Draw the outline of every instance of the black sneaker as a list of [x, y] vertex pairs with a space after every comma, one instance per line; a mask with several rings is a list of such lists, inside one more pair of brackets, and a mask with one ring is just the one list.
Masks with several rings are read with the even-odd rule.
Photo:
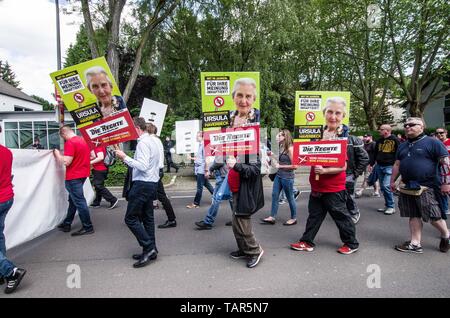
[[259, 262], [261, 258], [264, 253], [264, 252], [261, 248], [261, 250], [260, 254], [256, 255], [250, 256], [248, 263], [247, 261], [247, 266], [248, 268], [252, 268], [256, 266]]
[[294, 191], [294, 200], [297, 200], [301, 192], [300, 191], [296, 191], [295, 193]]
[[158, 225], [158, 228], [164, 229], [165, 228], [176, 227], [177, 225], [177, 224], [176, 220], [171, 221], [167, 220], [164, 224]]
[[100, 208], [100, 204], [92, 204], [88, 206], [91, 208], [95, 208], [93, 209]]
[[397, 250], [403, 252], [416, 253], [421, 254], [423, 253], [423, 249], [421, 246], [417, 246], [410, 243], [410, 241], [407, 241], [400, 245], [396, 245], [395, 248]]
[[119, 201], [119, 199], [116, 199], [116, 201], [111, 203], [110, 202], [110, 207], [108, 208], [109, 210], [114, 209], [117, 205]]
[[229, 221], [224, 224], [227, 226], [232, 226], [232, 221]]
[[195, 222], [195, 224], [198, 228], [198, 230], [208, 230], [212, 229], [212, 225], [210, 224], [205, 223], [204, 221], [199, 221], [201, 222]]
[[7, 285], [4, 291], [7, 295], [15, 291], [19, 285], [26, 273], [26, 270], [21, 268], [15, 268], [13, 274], [9, 277], [6, 278], [6, 281]]
[[450, 238], [441, 238], [439, 248], [441, 252], [445, 253], [449, 251], [450, 247]]
[[94, 229], [93, 228], [89, 229], [87, 229], [81, 228], [81, 229], [75, 232], [71, 233], [71, 237], [72, 236], [74, 237], [77, 236], [87, 235], [95, 233]]
[[62, 223], [56, 227], [58, 228], [58, 229], [64, 232], [70, 232], [71, 230], [71, 225], [65, 224], [66, 223]]
[[231, 258], [236, 259], [246, 258], [249, 256], [247, 255], [242, 251], [240, 250], [237, 251], [231, 252], [230, 255]]

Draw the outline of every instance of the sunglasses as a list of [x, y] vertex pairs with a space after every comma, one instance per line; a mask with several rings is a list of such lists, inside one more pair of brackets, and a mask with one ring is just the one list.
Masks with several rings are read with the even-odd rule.
[[443, 131], [441, 132], [436, 132], [436, 134], [445, 134], [445, 132]]
[[406, 128], [413, 127], [421, 124], [413, 123], [407, 123], [409, 124], [404, 124], [404, 126], [402, 127]]

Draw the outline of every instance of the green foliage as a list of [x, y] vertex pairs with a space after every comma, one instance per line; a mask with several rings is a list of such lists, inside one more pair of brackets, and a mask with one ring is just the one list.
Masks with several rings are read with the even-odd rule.
[[84, 25], [81, 25], [79, 30], [76, 36], [75, 44], [70, 44], [69, 48], [67, 49], [64, 64], [64, 68], [88, 61], [92, 59], [91, 51], [89, 47], [88, 39], [86, 31]]
[[[105, 185], [108, 186], [123, 186], [125, 178], [128, 168], [122, 161], [118, 159], [115, 163], [114, 165], [109, 167], [108, 176], [107, 180], [105, 181]], [[126, 152], [129, 156], [133, 157], [133, 152]]]
[[[394, 122], [388, 106], [401, 100], [420, 100], [423, 86], [429, 80], [447, 73], [450, 66], [448, 58], [449, 38], [448, 2], [444, 0], [427, 1], [418, 3], [412, 0], [391, 1], [381, 0], [368, 1], [364, 0], [297, 0], [293, 1], [277, 0], [185, 0], [150, 38], [145, 47], [137, 81], [128, 101], [128, 106], [133, 115], [138, 115], [144, 96], [169, 105], [161, 136], [173, 135], [175, 121], [201, 118], [200, 71], [259, 71], [261, 75], [261, 120], [263, 126], [293, 128], [295, 90], [334, 90], [351, 92], [350, 126], [357, 130], [374, 130], [383, 122]], [[155, 2], [146, 0], [132, 3], [131, 20], [122, 23], [120, 40], [117, 44], [120, 57], [119, 84], [122, 93], [129, 79], [143, 29]], [[97, 40], [100, 52], [107, 51], [108, 10], [107, 1], [91, 1]], [[83, 26], [77, 36], [77, 41], [67, 52], [66, 67], [90, 59], [90, 50]], [[368, 4], [376, 4], [380, 7], [379, 26], [369, 27]], [[423, 111], [429, 101], [425, 100], [418, 112]]]
[[16, 76], [12, 69], [11, 65], [7, 61], [3, 62], [4, 61], [0, 60], [0, 79], [21, 90], [20, 86], [19, 88], [20, 82], [16, 80]]
[[55, 105], [43, 98], [39, 96], [35, 95], [31, 95], [32, 98], [39, 102], [43, 106], [43, 110], [46, 111], [53, 111], [55, 109]]

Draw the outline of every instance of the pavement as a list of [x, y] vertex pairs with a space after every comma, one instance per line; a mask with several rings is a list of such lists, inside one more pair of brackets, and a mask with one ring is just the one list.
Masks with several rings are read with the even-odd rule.
[[[276, 225], [260, 224], [259, 219], [269, 214], [271, 201], [271, 181], [264, 177], [265, 207], [253, 216], [253, 230], [265, 253], [257, 267], [248, 269], [245, 260], [234, 260], [229, 257], [230, 252], [237, 249], [231, 227], [224, 224], [232, 218], [228, 203], [222, 203], [215, 225], [212, 230], [198, 231], [193, 222], [202, 220], [208, 208], [211, 197], [207, 190], [203, 192], [201, 208], [187, 210], [186, 204], [191, 203], [195, 193], [195, 183], [192, 176], [181, 174], [167, 191], [175, 210], [178, 226], [174, 228], [156, 229], [156, 239], [159, 252], [157, 260], [144, 268], [133, 269], [131, 255], [141, 250], [123, 220], [127, 202], [122, 199], [116, 209], [108, 210], [105, 201], [101, 208], [90, 211], [96, 234], [77, 237], [54, 230], [32, 241], [8, 251], [8, 256], [20, 267], [26, 268], [28, 272], [16, 292], [10, 295], [0, 294], [0, 298], [39, 297], [56, 297], [80, 298], [89, 297], [199, 298], [285, 298], [418, 297], [442, 298], [450, 296], [449, 282], [450, 272], [449, 253], [438, 252], [439, 233], [427, 223], [423, 231], [423, 242], [424, 254], [409, 254], [395, 251], [393, 246], [408, 239], [409, 232], [407, 219], [400, 218], [399, 213], [389, 216], [376, 212], [384, 203], [382, 198], [373, 198], [369, 193], [357, 200], [362, 214], [357, 227], [357, 237], [360, 243], [359, 251], [350, 255], [340, 255], [335, 251], [342, 245], [336, 226], [328, 215], [315, 239], [316, 249], [312, 252], [298, 252], [290, 249], [288, 244], [298, 240], [305, 228], [309, 190], [308, 176], [303, 171], [297, 175], [296, 184], [303, 191], [297, 201], [298, 224], [286, 227], [281, 224], [290, 217], [288, 204], [280, 205]], [[155, 225], [162, 224], [167, 219], [164, 210], [158, 209], [155, 213]], [[80, 226], [77, 218], [71, 229], [77, 230]], [[113, 188], [114, 193], [119, 196], [121, 188]]]

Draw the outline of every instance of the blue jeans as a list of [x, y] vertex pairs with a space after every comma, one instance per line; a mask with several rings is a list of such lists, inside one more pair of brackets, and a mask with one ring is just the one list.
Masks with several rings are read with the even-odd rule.
[[89, 209], [83, 192], [83, 185], [86, 179], [87, 178], [79, 178], [81, 179], [65, 180], [65, 186], [69, 194], [69, 205], [66, 218], [63, 223], [66, 225], [71, 225], [74, 219], [75, 214], [77, 210], [82, 224], [83, 229], [88, 230], [94, 229], [91, 222]]
[[137, 240], [139, 245], [143, 248], [144, 253], [156, 248], [154, 219], [153, 200], [156, 200], [157, 194], [158, 183], [154, 182], [134, 181], [130, 190], [128, 197], [128, 202], [127, 209], [124, 221]]
[[[216, 176], [216, 183], [213, 194], [212, 199], [212, 203], [204, 219], [204, 223], [212, 225], [215, 221], [221, 201], [224, 200], [222, 196], [217, 195], [217, 193], [225, 179], [226, 178], [224, 178], [220, 176]], [[229, 200], [230, 204], [230, 208], [232, 209], [232, 204], [231, 200]]]
[[214, 189], [208, 179], [206, 179], [204, 174], [198, 174], [196, 175], [197, 183], [197, 189], [196, 194], [194, 200], [194, 204], [196, 205], [200, 205], [201, 197], [202, 199], [203, 186], [205, 186], [210, 193], [213, 194], [214, 190]]
[[7, 201], [0, 204], [0, 277], [7, 277], [12, 275], [15, 265], [10, 261], [6, 257], [6, 251], [4, 231], [4, 225], [6, 216], [8, 212], [13, 204], [13, 199]]
[[289, 205], [291, 213], [291, 219], [296, 219], [296, 206], [293, 191], [294, 179], [285, 179], [281, 178], [276, 174], [273, 184], [272, 198], [271, 217], [276, 217], [279, 205], [279, 198], [281, 190], [285, 192]]
[[381, 166], [377, 163], [376, 167], [379, 180], [380, 184], [380, 188], [383, 193], [385, 201], [385, 207], [388, 208], [394, 208], [394, 197], [392, 192], [390, 188], [390, 180], [392, 173], [392, 166]]

